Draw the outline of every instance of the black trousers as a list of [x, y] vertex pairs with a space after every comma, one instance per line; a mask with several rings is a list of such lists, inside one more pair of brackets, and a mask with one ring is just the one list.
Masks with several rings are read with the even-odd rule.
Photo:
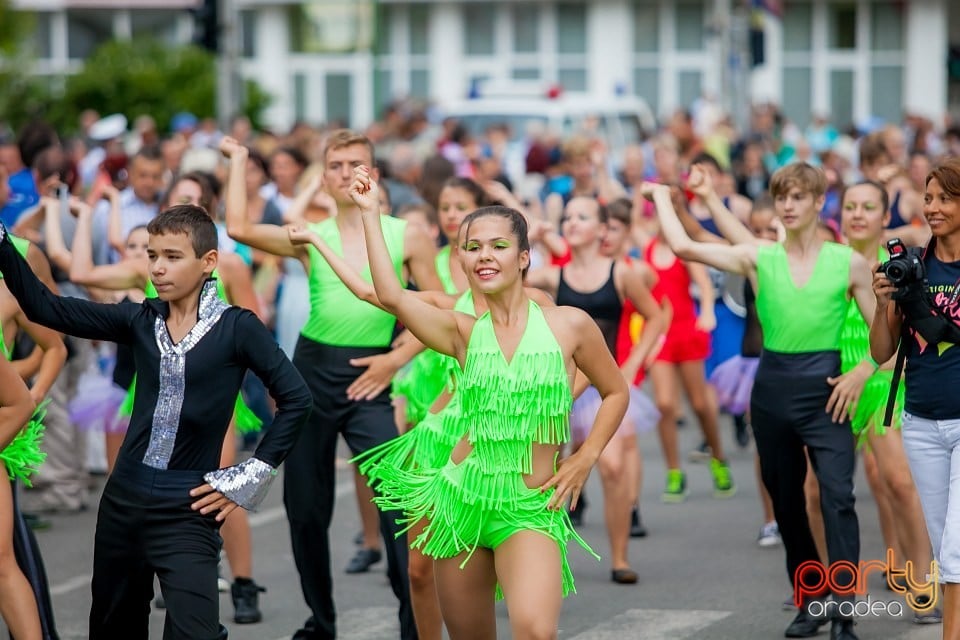
[[[329, 536], [335, 498], [335, 459], [338, 435], [342, 434], [352, 453], [357, 454], [398, 436], [388, 389], [371, 401], [350, 401], [345, 390], [364, 371], [349, 364], [348, 360], [386, 352], [385, 348], [346, 348], [321, 344], [301, 336], [296, 347], [293, 362], [307, 383], [313, 395], [313, 411], [296, 444], [286, 459], [284, 478], [284, 501], [290, 528], [293, 554], [305, 600], [312, 613], [311, 617], [295, 637], [316, 640], [336, 639], [336, 613], [333, 598]], [[407, 569], [408, 549], [405, 537], [397, 537], [400, 513], [380, 511], [380, 523], [387, 559], [390, 584], [399, 602], [399, 615], [402, 640], [415, 640], [417, 636], [410, 600]]]
[[44, 640], [59, 640], [55, 622], [53, 608], [51, 603], [46, 572], [35, 536], [20, 511], [17, 484], [11, 480], [11, 488], [13, 499], [13, 543], [15, 558], [20, 569], [30, 584], [37, 604], [41, 627], [42, 636]]
[[[803, 562], [820, 560], [811, 532], [806, 512], [803, 486], [807, 470], [804, 446], [808, 453], [820, 487], [820, 501], [830, 564], [844, 559], [855, 564], [859, 561], [859, 529], [853, 490], [853, 477], [855, 466], [855, 446], [849, 423], [834, 423], [825, 410], [832, 388], [826, 381], [826, 377], [839, 375], [840, 361], [837, 351], [802, 354], [783, 354], [764, 351], [761, 357], [751, 398], [751, 415], [763, 482], [770, 495], [786, 554], [787, 571], [792, 584]], [[840, 572], [835, 584], [848, 585], [851, 577]]]
[[219, 624], [219, 596], [217, 588], [218, 557], [222, 542], [215, 514], [203, 515], [190, 509], [189, 490], [203, 484], [202, 471], [155, 470], [138, 462], [121, 459], [112, 473], [101, 498], [96, 527], [89, 640], [148, 639], [154, 574], [158, 578], [166, 606], [163, 640], [215, 640], [227, 638], [226, 629]]

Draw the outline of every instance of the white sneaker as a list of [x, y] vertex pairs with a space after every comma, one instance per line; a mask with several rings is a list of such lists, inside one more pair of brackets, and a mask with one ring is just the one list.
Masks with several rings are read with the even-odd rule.
[[770, 547], [778, 545], [782, 543], [782, 539], [779, 532], [777, 521], [772, 521], [763, 525], [760, 530], [757, 540], [757, 544], [762, 547]]

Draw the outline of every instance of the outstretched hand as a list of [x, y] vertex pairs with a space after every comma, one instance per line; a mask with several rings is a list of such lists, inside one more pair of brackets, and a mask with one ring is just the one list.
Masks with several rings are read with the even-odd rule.
[[354, 181], [350, 186], [348, 192], [351, 198], [358, 207], [364, 212], [379, 212], [380, 203], [379, 196], [379, 188], [375, 181], [371, 178], [369, 168], [365, 166], [359, 166], [354, 169]]
[[190, 496], [200, 499], [191, 504], [191, 509], [205, 515], [217, 511], [216, 520], [222, 522], [239, 505], [228, 498], [218, 491], [214, 490], [210, 484], [205, 484], [190, 490]]

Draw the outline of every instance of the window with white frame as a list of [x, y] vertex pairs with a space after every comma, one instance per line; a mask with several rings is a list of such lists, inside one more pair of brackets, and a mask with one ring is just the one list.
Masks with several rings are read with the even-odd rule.
[[798, 0], [785, 4], [783, 20], [783, 89], [782, 104], [785, 114], [801, 127], [809, 123], [812, 111], [818, 106], [827, 111], [836, 126], [843, 128], [873, 115], [889, 122], [898, 122], [902, 116], [903, 65], [905, 37], [904, 32], [906, 5], [898, 0]]
[[86, 59], [102, 44], [114, 38], [114, 11], [95, 9], [72, 9], [67, 11], [68, 51], [68, 57], [73, 60], [79, 60]]
[[379, 112], [390, 102], [399, 97], [430, 98], [430, 54], [432, 50], [430, 39], [430, 6], [426, 4], [379, 4], [377, 9], [375, 46], [374, 93], [375, 109]]
[[632, 0], [632, 70], [633, 92], [644, 99], [657, 114], [665, 114], [668, 110], [689, 105], [702, 95], [707, 74], [716, 74], [716, 55], [711, 49], [711, 38], [708, 28], [708, 12], [714, 5], [713, 0]]

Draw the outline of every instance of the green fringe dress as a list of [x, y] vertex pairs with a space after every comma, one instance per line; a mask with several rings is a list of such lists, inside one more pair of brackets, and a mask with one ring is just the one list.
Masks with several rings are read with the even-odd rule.
[[[869, 434], [868, 425], [873, 425], [875, 434], [883, 436], [886, 431], [883, 422], [892, 381], [892, 370], [878, 370], [868, 379], [858, 402], [851, 416], [851, 428], [859, 444], [863, 445]], [[869, 327], [863, 318], [855, 301], [851, 300], [840, 338], [841, 364], [841, 373], [847, 373], [870, 355], [869, 334]], [[901, 427], [905, 393], [904, 381], [901, 377], [897, 392], [891, 427], [897, 429]], [[886, 254], [881, 254], [881, 261], [886, 259]]]
[[[8, 475], [11, 480], [22, 481], [24, 485], [31, 486], [29, 478], [45, 460], [46, 455], [40, 448], [43, 437], [44, 429], [42, 422], [45, 412], [45, 403], [36, 409], [30, 420], [21, 430], [9, 445], [0, 452], [0, 459], [6, 467]], [[0, 324], [0, 346], [8, 362], [12, 360], [12, 354], [8, 349], [4, 338], [2, 324]]]
[[[455, 384], [460, 368], [456, 359], [432, 350], [422, 352], [431, 354], [438, 371], [430, 377], [439, 377], [443, 383], [439, 390], [426, 404], [427, 410], [421, 420], [405, 433], [357, 456], [351, 461], [358, 463], [358, 469], [372, 485], [379, 487], [385, 482], [395, 482], [394, 475], [414, 473], [417, 469], [436, 469], [446, 464], [454, 447], [467, 431], [460, 419], [459, 399]], [[476, 315], [472, 292], [468, 290], [457, 299], [454, 310], [472, 316]], [[444, 389], [452, 391], [451, 397], [444, 407], [436, 411], [429, 411]]]
[[[401, 522], [408, 528], [424, 518], [427, 522], [424, 532], [415, 539], [411, 546], [436, 559], [450, 558], [465, 554], [464, 566], [478, 547], [493, 549], [518, 531], [536, 531], [556, 541], [562, 552], [562, 591], [564, 596], [576, 590], [565, 547], [571, 539], [599, 559], [572, 526], [566, 509], [548, 510], [547, 505], [554, 491], [527, 487], [523, 477], [533, 472], [533, 444], [560, 445], [571, 438], [568, 419], [573, 399], [562, 352], [539, 307], [530, 300], [528, 323], [512, 359], [508, 364], [498, 342], [489, 311], [476, 322], [469, 341], [464, 368], [457, 381], [460, 411], [472, 449], [459, 464], [449, 459], [443, 467], [421, 468], [412, 473], [378, 469], [373, 474], [382, 480], [376, 502], [381, 509], [402, 511], [405, 515]], [[498, 587], [496, 597], [503, 597]]]

